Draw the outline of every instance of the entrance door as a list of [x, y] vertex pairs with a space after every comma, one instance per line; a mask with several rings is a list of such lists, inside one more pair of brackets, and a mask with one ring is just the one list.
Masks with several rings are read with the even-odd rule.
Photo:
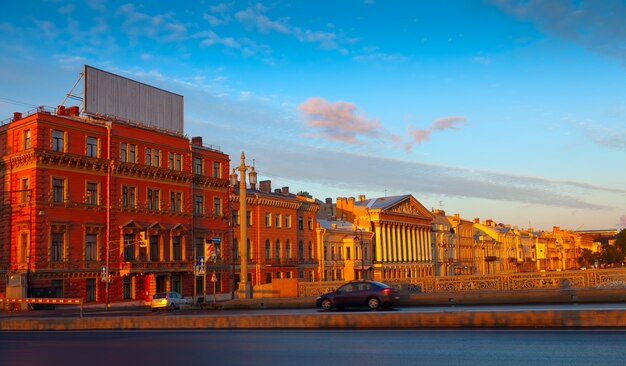
[[166, 282], [167, 277], [165, 276], [157, 276], [156, 279], [156, 292], [167, 292], [167, 280]]

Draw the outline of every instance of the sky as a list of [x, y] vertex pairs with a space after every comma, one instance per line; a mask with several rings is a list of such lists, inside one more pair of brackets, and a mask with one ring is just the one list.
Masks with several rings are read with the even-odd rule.
[[[273, 188], [289, 186], [291, 192], [305, 191], [319, 199], [365, 195], [369, 198], [411, 194], [428, 209], [441, 209], [470, 220], [478, 218], [525, 228], [551, 230], [553, 226], [575, 230], [626, 228], [626, 1], [505, 0], [481, 1], [384, 1], [380, 0], [336, 1], [161, 1], [139, 2], [94, 0], [66, 1], [0, 0], [0, 121], [11, 117], [14, 111], [26, 112], [40, 105], [61, 105], [85, 64], [184, 95], [186, 136], [202, 136], [205, 143], [219, 146], [237, 166], [243, 150], [249, 164], [254, 164], [260, 180], [271, 179]], [[73, 94], [82, 94], [80, 82]], [[81, 103], [70, 98], [65, 105]]]

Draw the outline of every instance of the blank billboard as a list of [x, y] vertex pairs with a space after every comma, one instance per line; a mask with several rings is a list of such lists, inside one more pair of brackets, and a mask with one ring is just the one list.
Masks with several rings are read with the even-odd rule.
[[84, 113], [94, 116], [107, 116], [127, 121], [136, 122], [183, 134], [183, 96], [176, 94], [114, 74], [85, 65]]

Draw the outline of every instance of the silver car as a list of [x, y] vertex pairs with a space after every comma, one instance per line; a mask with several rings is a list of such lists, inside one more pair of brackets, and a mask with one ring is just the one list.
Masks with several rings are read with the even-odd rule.
[[151, 308], [153, 312], [159, 309], [165, 309], [169, 310], [180, 309], [180, 305], [186, 304], [186, 300], [180, 293], [171, 291], [169, 292], [164, 292], [156, 293], [153, 297], [151, 301]]

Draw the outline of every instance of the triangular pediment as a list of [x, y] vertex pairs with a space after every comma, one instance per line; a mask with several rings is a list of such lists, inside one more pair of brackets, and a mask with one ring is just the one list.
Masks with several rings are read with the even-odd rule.
[[385, 213], [397, 213], [399, 214], [417, 216], [431, 219], [435, 218], [434, 217], [431, 212], [427, 209], [416, 199], [412, 195], [408, 195], [406, 198], [397, 203], [382, 210]]

